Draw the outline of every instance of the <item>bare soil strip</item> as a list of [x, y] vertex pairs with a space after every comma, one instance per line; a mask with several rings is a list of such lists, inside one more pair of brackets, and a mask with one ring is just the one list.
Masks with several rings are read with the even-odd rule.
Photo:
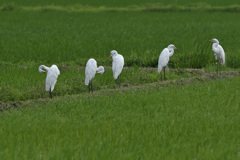
[[[190, 73], [203, 73], [205, 72], [204, 68], [196, 69], [198, 68], [184, 68], [186, 69], [181, 69], [182, 71], [186, 71]], [[85, 67], [81, 66], [76, 67], [66, 66], [60, 66], [59, 69], [62, 70], [67, 70], [73, 68], [77, 68], [79, 70], [85, 70]], [[143, 71], [157, 71], [157, 68], [148, 67], [146, 68], [140, 68], [142, 67], [138, 68], [141, 69]], [[169, 72], [167, 71], [175, 72], [179, 71], [179, 69], [168, 69], [165, 71]], [[127, 70], [132, 70], [135, 68], [133, 67], [125, 67], [122, 69]], [[105, 69], [111, 70], [113, 68], [110, 66], [104, 66]], [[25, 67], [23, 66], [19, 68], [27, 68], [25, 65]]]
[[51, 11], [72, 12], [177, 12], [194, 12], [198, 11], [213, 12], [240, 12], [240, 7], [239, 5], [219, 6], [213, 6], [206, 4], [202, 3], [198, 3], [190, 5], [168, 5], [156, 4], [139, 6], [133, 5], [135, 6], [117, 7], [109, 7], [103, 6], [97, 7], [85, 5], [78, 4], [74, 5], [63, 6], [59, 5], [55, 5], [33, 6], [23, 6], [17, 5], [13, 3], [8, 3], [1, 6], [0, 5], [0, 10], [3, 11], [21, 10], [26, 11], [38, 11], [47, 12]]
[[[47, 98], [41, 99], [32, 100], [24, 101], [20, 101], [10, 102], [4, 103], [0, 101], [0, 112], [2, 112], [6, 110], [10, 110], [15, 108], [20, 109], [24, 107], [32, 107], [37, 104], [42, 104], [53, 103], [58, 99], [60, 98], [66, 100], [77, 98], [90, 98], [106, 95], [110, 95], [114, 93], [137, 92], [136, 91], [154, 88], [159, 88], [173, 86], [191, 85], [196, 83], [198, 82], [202, 83], [211, 81], [215, 81], [219, 79], [228, 78], [232, 78], [240, 75], [240, 71], [229, 71], [225, 72], [221, 72], [220, 76], [215, 74], [217, 73], [202, 73], [201, 76], [197, 76], [190, 78], [180, 79], [174, 80], [162, 81], [151, 83], [147, 83], [143, 85], [131, 86], [126, 84], [120, 88], [114, 89], [104, 89], [96, 91], [93, 94], [89, 95], [88, 93], [84, 93], [75, 95], [69, 95], [61, 97], [56, 97], [52, 99]], [[204, 72], [204, 70], [196, 70], [198, 72]], [[196, 71], [192, 69], [191, 69], [188, 71], [191, 72]]]

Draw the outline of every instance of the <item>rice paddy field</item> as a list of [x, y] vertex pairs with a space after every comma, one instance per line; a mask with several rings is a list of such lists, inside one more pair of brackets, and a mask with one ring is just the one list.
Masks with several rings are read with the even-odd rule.
[[[160, 2], [155, 0], [112, 1], [74, 0], [67, 1], [59, 0], [50, 0], [35, 1], [25, 0], [18, 1], [12, 0], [8, 1], [0, 0], [0, 156], [2, 160], [11, 159], [124, 159], [220, 159], [227, 160], [240, 159], [240, 102], [239, 98], [240, 52], [239, 40], [240, 30], [240, 2], [235, 0], [224, 1], [204, 0], [190, 1], [164, 0]], [[43, 64], [49, 66], [56, 64], [61, 71], [51, 99], [45, 89], [45, 83], [46, 75], [38, 73], [38, 67]], [[86, 63], [89, 58], [95, 58], [98, 64], [105, 66], [105, 74], [96, 76], [93, 80], [94, 93], [88, 94], [88, 87], [84, 84]], [[161, 76], [157, 71], [158, 59], [161, 51], [170, 44], [174, 44], [181, 52], [175, 51], [168, 64], [169, 70], [166, 74], [167, 81], [160, 80]], [[118, 88], [111, 71], [112, 60], [106, 61], [112, 49], [117, 51], [124, 56], [125, 66], [120, 78], [122, 87]], [[216, 62], [212, 48], [212, 44], [207, 41], [216, 37], [225, 50], [226, 58], [226, 65], [222, 66], [220, 74], [216, 75]]]

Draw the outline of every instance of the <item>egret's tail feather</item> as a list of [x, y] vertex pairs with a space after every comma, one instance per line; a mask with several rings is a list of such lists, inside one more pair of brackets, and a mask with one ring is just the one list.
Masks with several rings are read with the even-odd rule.
[[114, 79], [116, 80], [118, 78], [119, 74], [115, 72], [113, 74]]
[[85, 85], [88, 85], [89, 83], [89, 79], [87, 78], [85, 78]]
[[225, 57], [224, 59], [223, 57], [222, 62], [221, 64], [224, 65], [225, 63]]
[[158, 72], [160, 73], [163, 67], [160, 65], [158, 67]]
[[53, 91], [55, 86], [55, 83], [54, 86], [53, 84], [49, 90], [51, 89], [51, 91]]

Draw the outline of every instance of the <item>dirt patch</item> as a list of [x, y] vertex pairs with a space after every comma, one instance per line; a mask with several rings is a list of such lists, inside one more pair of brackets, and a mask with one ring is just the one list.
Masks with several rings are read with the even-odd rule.
[[18, 102], [14, 102], [4, 103], [0, 102], [0, 112], [2, 112], [2, 111], [11, 109], [16, 108], [20, 106], [22, 106], [23, 102], [20, 102], [16, 101]]

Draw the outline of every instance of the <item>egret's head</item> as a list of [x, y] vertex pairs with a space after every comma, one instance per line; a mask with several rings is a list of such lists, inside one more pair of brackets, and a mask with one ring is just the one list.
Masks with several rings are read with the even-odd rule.
[[118, 54], [116, 50], [112, 50], [110, 53], [110, 55], [107, 60], [109, 60], [109, 58], [113, 56]]
[[104, 67], [103, 66], [99, 66], [97, 70], [98, 75], [99, 74], [103, 74], [104, 72]]
[[209, 40], [209, 42], [218, 43], [220, 42], [215, 38], [211, 39], [213, 40]]
[[110, 53], [110, 57], [111, 56], [118, 54], [116, 50], [112, 50]]
[[168, 49], [173, 49], [180, 50], [177, 48], [172, 44], [171, 43], [168, 47]]

